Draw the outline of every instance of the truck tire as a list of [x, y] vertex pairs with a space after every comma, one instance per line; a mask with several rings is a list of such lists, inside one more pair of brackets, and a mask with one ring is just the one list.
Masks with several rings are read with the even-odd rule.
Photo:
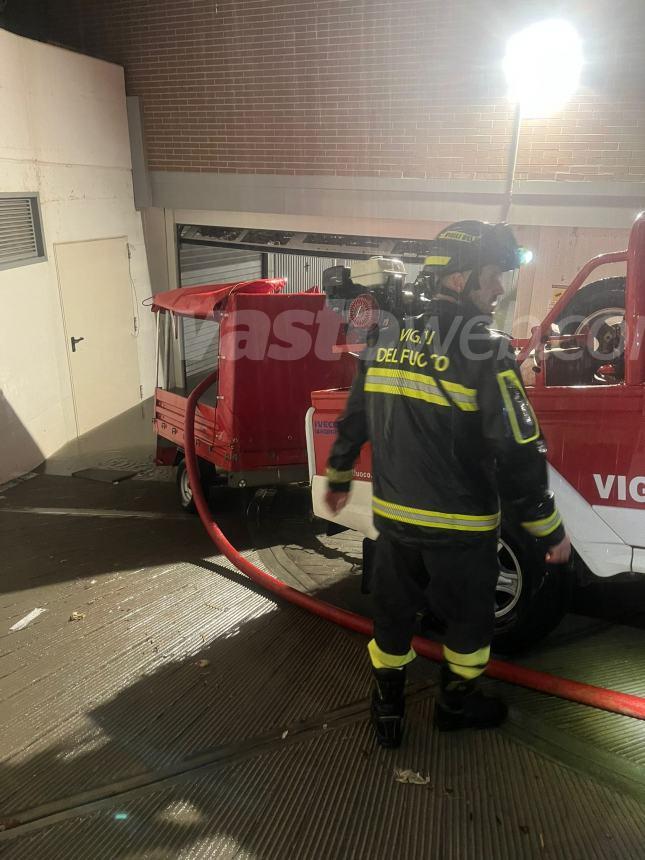
[[544, 554], [535, 541], [520, 527], [503, 522], [499, 545], [500, 576], [496, 596], [495, 629], [492, 646], [494, 651], [503, 654], [511, 654], [529, 648], [553, 630], [559, 623], [570, 605], [574, 581], [572, 572], [568, 565], [556, 566], [547, 565], [544, 560]]
[[[185, 511], [192, 514], [196, 514], [197, 510], [192, 496], [185, 459], [183, 457], [179, 462], [177, 466], [176, 480], [180, 506]], [[200, 462], [200, 469], [202, 488], [207, 498], [210, 484], [207, 472]]]
[[624, 320], [625, 308], [625, 300], [626, 278], [621, 276], [603, 279], [584, 286], [574, 296], [556, 322], [560, 329], [560, 333], [564, 335], [576, 334], [588, 327], [597, 334], [598, 328], [602, 326], [604, 320]]

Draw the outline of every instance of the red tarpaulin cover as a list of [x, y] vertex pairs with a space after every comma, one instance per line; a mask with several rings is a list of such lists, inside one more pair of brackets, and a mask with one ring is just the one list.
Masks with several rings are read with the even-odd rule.
[[[264, 466], [287, 462], [286, 452], [295, 450], [299, 455], [294, 462], [306, 462], [305, 415], [310, 404], [312, 389], [351, 386], [356, 362], [351, 356], [332, 353], [331, 346], [338, 332], [339, 316], [326, 307], [324, 294], [287, 294], [256, 297], [237, 292], [227, 307], [228, 314], [222, 323], [220, 338], [223, 353], [219, 359], [219, 379], [216, 427], [220, 440], [233, 442], [240, 454], [235, 468], [249, 467], [243, 455], [261, 451], [265, 459]], [[264, 323], [251, 333], [250, 327], [255, 320], [254, 314], [260, 314]]]
[[181, 288], [156, 294], [153, 298], [152, 311], [168, 310], [180, 315], [202, 319], [214, 319], [217, 311], [222, 310], [222, 306], [231, 295], [236, 293], [249, 294], [273, 294], [282, 292], [287, 283], [285, 278], [274, 278], [270, 279], [260, 279], [252, 281], [204, 285]]

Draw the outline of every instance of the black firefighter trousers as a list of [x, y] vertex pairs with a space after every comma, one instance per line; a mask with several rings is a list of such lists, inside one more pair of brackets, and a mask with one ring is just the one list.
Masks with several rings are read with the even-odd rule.
[[417, 545], [403, 544], [380, 533], [375, 545], [371, 581], [375, 642], [381, 652], [402, 657], [409, 652], [417, 613], [429, 608], [447, 624], [444, 642], [447, 649], [460, 654], [470, 654], [490, 645], [494, 627], [495, 589], [499, 573], [497, 547], [498, 539], [497, 531], [441, 537], [435, 541]]

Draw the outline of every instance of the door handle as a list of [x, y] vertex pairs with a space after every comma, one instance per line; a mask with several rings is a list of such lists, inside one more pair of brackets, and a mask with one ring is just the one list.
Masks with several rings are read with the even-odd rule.
[[76, 346], [77, 344], [85, 339], [84, 337], [79, 337], [77, 338], [72, 336], [70, 340], [71, 340], [71, 346], [72, 352], [76, 352]]

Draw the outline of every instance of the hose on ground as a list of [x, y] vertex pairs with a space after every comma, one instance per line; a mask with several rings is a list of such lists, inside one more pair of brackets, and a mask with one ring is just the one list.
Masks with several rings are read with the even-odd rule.
[[[195, 416], [199, 400], [203, 394], [217, 379], [217, 371], [204, 379], [189, 396], [186, 404], [184, 442], [187, 469], [194, 502], [202, 524], [218, 549], [235, 567], [257, 584], [269, 592], [326, 620], [351, 630], [371, 637], [374, 628], [370, 620], [353, 612], [343, 609], [294, 589], [250, 562], [233, 547], [212, 517], [202, 490], [195, 441]], [[599, 709], [640, 719], [645, 719], [645, 699], [640, 697], [563, 678], [495, 659], [490, 661], [486, 673], [489, 677]], [[442, 645], [422, 637], [415, 637], [412, 644], [417, 654], [435, 661], [442, 661]]]

